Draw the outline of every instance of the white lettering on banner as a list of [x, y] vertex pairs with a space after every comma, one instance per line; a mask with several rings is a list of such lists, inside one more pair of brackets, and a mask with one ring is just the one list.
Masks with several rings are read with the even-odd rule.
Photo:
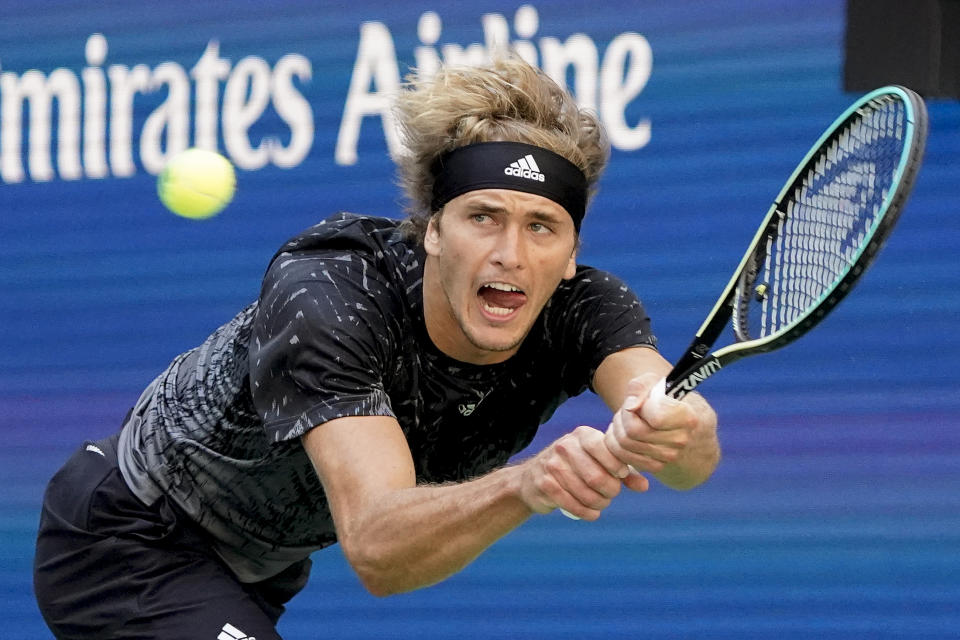
[[[157, 66], [151, 76], [148, 86], [148, 91], [154, 91], [165, 85], [169, 88], [167, 99], [148, 116], [141, 133], [140, 148], [140, 158], [146, 170], [154, 175], [162, 170], [167, 157], [185, 149], [189, 146], [190, 81], [185, 71], [180, 65], [170, 62], [166, 62]], [[162, 150], [164, 132], [166, 132], [166, 155]]]
[[[133, 67], [115, 63], [104, 68], [108, 51], [107, 39], [97, 32], [87, 39], [85, 52], [86, 66], [79, 75], [64, 67], [46, 74], [33, 68], [20, 75], [12, 71], [0, 72], [0, 181], [18, 184], [28, 178], [37, 182], [51, 181], [57, 176], [64, 180], [132, 176], [138, 171], [133, 152], [134, 129], [134, 103], [138, 95], [148, 95], [166, 88], [167, 96], [146, 118], [140, 131], [139, 159], [146, 172], [158, 174], [170, 156], [190, 146], [190, 121], [193, 125], [193, 146], [215, 149], [221, 131], [228, 156], [241, 169], [258, 169], [270, 163], [283, 168], [298, 166], [309, 153], [315, 136], [312, 108], [294, 82], [308, 83], [313, 75], [310, 60], [299, 54], [286, 54], [271, 68], [265, 59], [248, 55], [234, 66], [219, 54], [219, 42], [210, 41], [190, 73], [177, 63], [165, 61], [152, 68], [142, 63]], [[255, 147], [248, 131], [263, 115], [270, 104], [290, 131], [290, 142], [284, 146], [278, 137], [266, 136]], [[53, 100], [57, 106], [56, 172], [52, 160]], [[28, 140], [24, 140], [23, 113], [29, 107]], [[23, 162], [23, 142], [27, 142], [26, 171]], [[191, 115], [191, 91], [195, 91], [196, 98]], [[224, 83], [221, 103], [220, 83]]]
[[271, 103], [282, 120], [288, 124], [291, 132], [290, 143], [285, 147], [275, 139], [270, 139], [271, 159], [275, 166], [289, 169], [297, 166], [306, 158], [312, 147], [314, 139], [314, 127], [312, 106], [300, 92], [293, 81], [295, 78], [304, 84], [312, 79], [312, 67], [310, 62], [305, 56], [298, 54], [286, 54], [275, 64], [270, 78], [271, 84]]
[[265, 60], [254, 56], [244, 58], [238, 63], [226, 84], [224, 92], [223, 128], [226, 150], [240, 168], [251, 170], [261, 168], [269, 162], [270, 150], [265, 140], [255, 149], [249, 142], [248, 130], [265, 110], [270, 99], [270, 81], [271, 71]]
[[[391, 156], [399, 151], [400, 143], [390, 106], [390, 95], [399, 88], [399, 69], [392, 37], [386, 27], [379, 23], [369, 22], [362, 25], [358, 56], [354, 66], [335, 150], [335, 161], [341, 165], [351, 165], [357, 162], [357, 145], [363, 118], [369, 115], [380, 115]], [[371, 82], [383, 89], [369, 93]]]
[[[84, 87], [83, 160], [86, 176], [93, 178], [105, 178], [109, 173], [105, 148], [102, 142], [106, 136], [107, 121], [106, 117], [107, 93], [107, 81], [101, 66], [106, 58], [108, 46], [105, 38], [99, 34], [95, 34], [87, 39], [85, 55], [88, 66], [81, 73]], [[8, 154], [4, 153], [4, 159]]]
[[209, 43], [203, 54], [190, 72], [196, 84], [195, 115], [195, 130], [194, 134], [195, 146], [206, 149], [216, 149], [218, 121], [217, 115], [219, 100], [219, 83], [228, 77], [230, 72], [230, 66], [229, 61], [219, 57], [219, 43], [215, 41]]
[[[0, 181], [7, 183], [134, 176], [140, 167], [156, 175], [172, 155], [192, 145], [215, 150], [221, 135], [227, 156], [240, 168], [253, 171], [269, 164], [288, 169], [299, 165], [313, 149], [315, 131], [312, 107], [298, 87], [312, 80], [311, 60], [295, 52], [283, 56], [272, 66], [262, 58], [248, 55], [235, 64], [220, 55], [220, 43], [210, 40], [191, 69], [170, 60], [153, 65], [108, 64], [108, 42], [102, 34], [94, 33], [86, 40], [85, 66], [78, 74], [65, 66], [46, 73], [34, 68], [21, 73], [0, 68]], [[484, 42], [464, 45], [440, 42], [443, 24], [437, 11], [425, 11], [416, 26], [419, 44], [413, 51], [415, 66], [428, 78], [444, 64], [480, 64], [509, 49], [541, 68], [564, 88], [572, 80], [571, 90], [581, 106], [596, 111], [607, 130], [613, 148], [636, 151], [650, 142], [651, 120], [629, 116], [628, 110], [649, 82], [654, 57], [647, 39], [639, 33], [623, 32], [612, 39], [602, 53], [590, 35], [575, 32], [563, 40], [549, 35], [535, 39], [541, 27], [538, 9], [528, 4], [517, 9], [511, 22], [499, 12], [480, 16]], [[400, 66], [391, 30], [380, 21], [361, 24], [357, 51], [334, 150], [335, 163], [354, 166], [362, 125], [368, 117], [379, 118], [389, 153], [396, 158], [403, 146], [390, 107], [390, 98], [401, 87]], [[289, 141], [282, 143], [280, 133], [252, 138], [251, 131], [271, 106], [289, 132]], [[140, 124], [134, 117], [137, 98], [166, 91], [164, 99]], [[133, 148], [139, 133], [139, 148]]]
[[[632, 151], [648, 145], [651, 134], [651, 121], [643, 117], [631, 126], [627, 121], [626, 109], [646, 86], [652, 71], [653, 57], [649, 41], [640, 33], [624, 32], [612, 39], [602, 58], [592, 37], [582, 33], [572, 34], [563, 42], [554, 37], [540, 37], [538, 51], [533, 39], [539, 29], [539, 14], [533, 5], [523, 5], [515, 12], [513, 26], [518, 38], [509, 43], [509, 23], [503, 15], [494, 13], [483, 15], [481, 21], [485, 42], [467, 45], [445, 44], [436, 48], [443, 28], [440, 16], [434, 11], [423, 12], [418, 23], [417, 34], [421, 45], [415, 48], [414, 55], [416, 66], [424, 77], [432, 76], [443, 64], [484, 64], [497, 53], [511, 49], [523, 59], [542, 68], [547, 75], [566, 88], [568, 71], [572, 68], [573, 82], [572, 92], [581, 106], [596, 111], [607, 130], [612, 146], [621, 150]], [[390, 98], [401, 86], [393, 37], [388, 27], [380, 22], [366, 22], [361, 26], [359, 43], [348, 95], [345, 104], [334, 157], [338, 164], [351, 165], [357, 163], [357, 147], [363, 119], [369, 116], [381, 118], [389, 153], [394, 156], [403, 152], [390, 109]]]

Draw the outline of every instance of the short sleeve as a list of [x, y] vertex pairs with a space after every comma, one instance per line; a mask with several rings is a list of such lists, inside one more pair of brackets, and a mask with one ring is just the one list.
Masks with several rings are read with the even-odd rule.
[[657, 349], [657, 340], [652, 331], [650, 318], [637, 295], [619, 278], [607, 272], [581, 265], [573, 279], [563, 282], [551, 300], [545, 314], [550, 347], [565, 355], [562, 366], [565, 392], [572, 397], [591, 387], [597, 369], [607, 356], [630, 347], [642, 346]]
[[369, 257], [361, 253], [331, 251], [306, 255], [280, 254], [268, 270], [264, 280], [249, 347], [250, 385], [255, 407], [263, 421], [268, 436], [273, 442], [298, 438], [316, 425], [341, 417], [361, 415], [394, 415], [384, 387], [384, 372], [395, 344], [397, 300], [395, 290], [377, 270]]

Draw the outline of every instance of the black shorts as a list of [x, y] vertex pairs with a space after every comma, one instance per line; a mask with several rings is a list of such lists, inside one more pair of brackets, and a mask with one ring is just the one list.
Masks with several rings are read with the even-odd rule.
[[148, 507], [130, 492], [117, 466], [116, 437], [84, 444], [50, 481], [44, 497], [34, 567], [34, 588], [41, 612], [56, 638], [207, 640], [280, 639], [275, 629], [285, 603], [305, 586], [311, 563], [308, 559], [261, 583], [242, 584], [212, 550], [208, 537], [189, 518], [165, 498]]

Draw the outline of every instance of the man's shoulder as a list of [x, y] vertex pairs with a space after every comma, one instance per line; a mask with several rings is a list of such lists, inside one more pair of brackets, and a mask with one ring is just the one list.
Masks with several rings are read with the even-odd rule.
[[378, 253], [386, 251], [393, 253], [407, 251], [411, 244], [404, 233], [401, 221], [395, 219], [344, 212], [339, 212], [302, 231], [285, 242], [276, 253], [275, 257], [283, 254], [313, 252], [335, 250]]
[[629, 288], [623, 280], [611, 272], [587, 265], [578, 264], [574, 277], [561, 281], [553, 298], [562, 298], [587, 294], [598, 295], [605, 293], [614, 294], [618, 292], [626, 292]]
[[612, 318], [619, 327], [622, 318], [633, 318], [641, 322], [646, 322], [646, 312], [638, 296], [624, 280], [609, 271], [579, 264], [575, 275], [570, 279], [562, 281], [544, 309], [544, 321], [549, 332], [570, 332], [581, 336], [586, 328], [602, 333], [608, 329]]
[[349, 213], [338, 213], [292, 237], [273, 256], [262, 281], [260, 300], [292, 299], [306, 291], [305, 287], [333, 287], [335, 298], [350, 297], [352, 303], [377, 297], [382, 307], [392, 301], [402, 304], [409, 290], [422, 272], [421, 247], [407, 239], [400, 220]]
[[329, 269], [317, 267], [320, 263], [341, 265], [345, 268], [350, 263], [362, 268], [363, 275], [380, 273], [384, 279], [405, 281], [408, 273], [412, 272], [422, 262], [419, 258], [419, 245], [406, 234], [402, 221], [390, 218], [342, 212], [333, 215], [308, 228], [289, 239], [278, 249], [271, 259], [265, 275], [265, 281], [280, 278], [282, 272], [313, 271], [319, 273]]

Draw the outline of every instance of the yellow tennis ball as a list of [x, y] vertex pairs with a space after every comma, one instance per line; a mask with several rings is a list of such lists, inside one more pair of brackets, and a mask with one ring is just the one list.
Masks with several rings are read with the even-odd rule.
[[157, 187], [159, 198], [168, 209], [176, 214], [189, 219], [206, 219], [220, 212], [231, 200], [235, 192], [236, 182], [234, 168], [228, 159], [216, 152], [197, 148], [191, 148], [175, 155], [168, 163], [158, 177]]

